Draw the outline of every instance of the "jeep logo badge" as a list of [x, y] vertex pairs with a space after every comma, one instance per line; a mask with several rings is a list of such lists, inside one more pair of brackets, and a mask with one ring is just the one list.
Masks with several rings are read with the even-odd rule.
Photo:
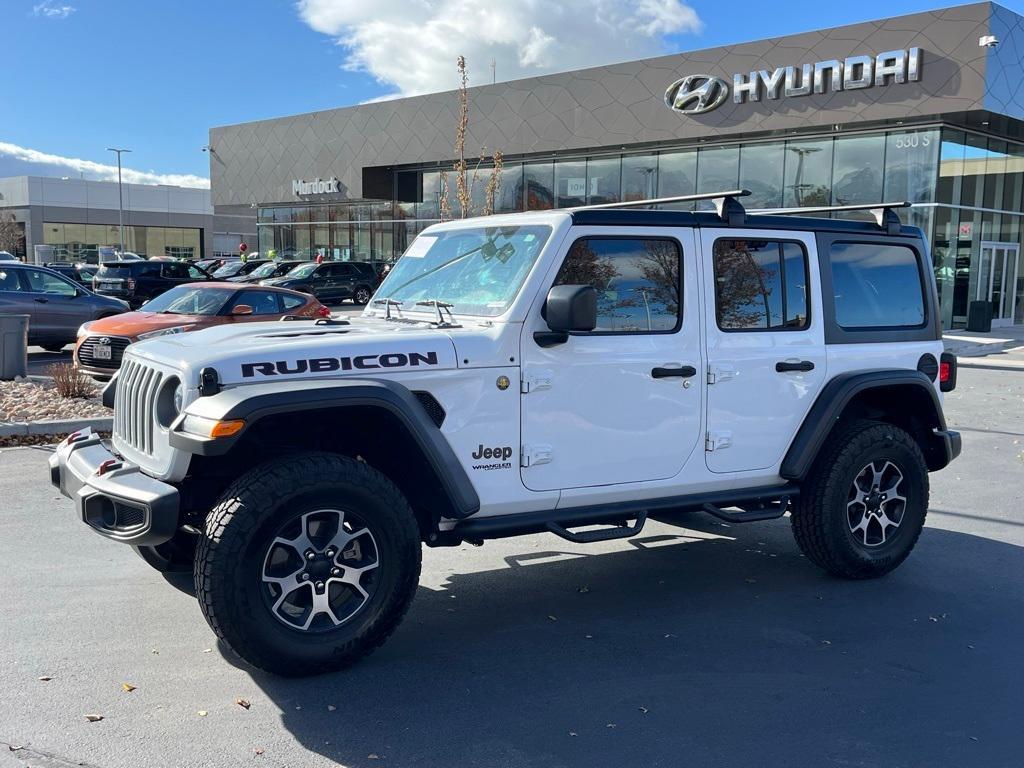
[[727, 82], [720, 78], [704, 74], [697, 74], [684, 77], [671, 84], [665, 92], [665, 103], [672, 109], [683, 114], [693, 115], [706, 113], [720, 106], [729, 96], [729, 86]]

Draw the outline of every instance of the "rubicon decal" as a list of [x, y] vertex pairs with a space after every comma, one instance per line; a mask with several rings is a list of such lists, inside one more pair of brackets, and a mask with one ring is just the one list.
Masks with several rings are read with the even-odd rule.
[[436, 351], [422, 353], [389, 353], [377, 355], [362, 355], [350, 357], [323, 357], [286, 361], [241, 363], [241, 369], [244, 379], [259, 376], [293, 375], [308, 373], [327, 373], [337, 371], [385, 369], [395, 369], [407, 367], [432, 366], [438, 365], [438, 355]]
[[472, 469], [477, 470], [494, 470], [509, 469], [513, 466], [509, 460], [512, 456], [513, 450], [511, 446], [487, 447], [480, 444], [475, 452], [470, 455], [475, 460], [493, 460], [493, 463], [479, 464], [472, 465]]

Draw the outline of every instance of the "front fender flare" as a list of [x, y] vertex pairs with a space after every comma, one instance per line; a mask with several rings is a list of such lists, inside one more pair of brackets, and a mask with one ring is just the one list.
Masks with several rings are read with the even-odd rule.
[[[449, 444], [410, 390], [395, 381], [367, 378], [348, 378], [344, 380], [279, 382], [233, 387], [207, 397], [202, 397], [190, 404], [171, 426], [169, 440], [172, 447], [200, 456], [219, 456], [227, 454], [248, 431], [263, 418], [284, 413], [300, 413], [357, 406], [369, 406], [386, 410], [406, 428], [438, 477], [459, 520], [479, 511], [481, 500]], [[246, 426], [232, 437], [211, 439], [184, 432], [182, 426], [187, 414], [215, 420], [243, 419]]]

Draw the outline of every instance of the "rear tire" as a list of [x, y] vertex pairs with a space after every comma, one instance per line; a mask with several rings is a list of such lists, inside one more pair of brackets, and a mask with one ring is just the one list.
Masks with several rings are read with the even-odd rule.
[[354, 304], [360, 306], [368, 304], [372, 296], [372, 292], [370, 288], [366, 286], [357, 286], [353, 293], [352, 299]]
[[838, 429], [828, 440], [813, 467], [792, 512], [791, 521], [795, 538], [805, 556], [821, 568], [835, 575], [852, 579], [874, 578], [892, 571], [910, 554], [921, 533], [928, 507], [929, 481], [925, 459], [914, 438], [900, 427], [880, 422], [859, 420]]
[[287, 677], [317, 674], [344, 668], [373, 651], [389, 637], [404, 616], [416, 591], [421, 562], [419, 527], [407, 500], [389, 479], [366, 464], [347, 457], [324, 453], [302, 453], [269, 462], [248, 472], [229, 487], [207, 519], [205, 534], [198, 545], [194, 575], [199, 604], [215, 633], [237, 654], [254, 666]]

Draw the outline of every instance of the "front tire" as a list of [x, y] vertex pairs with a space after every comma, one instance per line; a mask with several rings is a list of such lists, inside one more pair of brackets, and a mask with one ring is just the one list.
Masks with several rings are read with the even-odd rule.
[[323, 673], [347, 667], [382, 644], [400, 623], [414, 596], [422, 561], [418, 524], [406, 499], [389, 479], [361, 461], [328, 453], [304, 453], [267, 463], [248, 472], [229, 487], [210, 514], [196, 556], [194, 576], [200, 605], [213, 630], [232, 650], [254, 666], [276, 674], [298, 676]]
[[368, 304], [372, 296], [372, 292], [368, 286], [358, 286], [353, 293], [352, 300], [355, 305], [362, 306]]
[[903, 429], [887, 423], [859, 420], [840, 429], [829, 439], [815, 463], [792, 512], [791, 521], [795, 538], [805, 556], [818, 566], [835, 575], [852, 579], [874, 578], [890, 572], [902, 563], [913, 549], [922, 530], [928, 506], [929, 482], [925, 459], [914, 438]]

